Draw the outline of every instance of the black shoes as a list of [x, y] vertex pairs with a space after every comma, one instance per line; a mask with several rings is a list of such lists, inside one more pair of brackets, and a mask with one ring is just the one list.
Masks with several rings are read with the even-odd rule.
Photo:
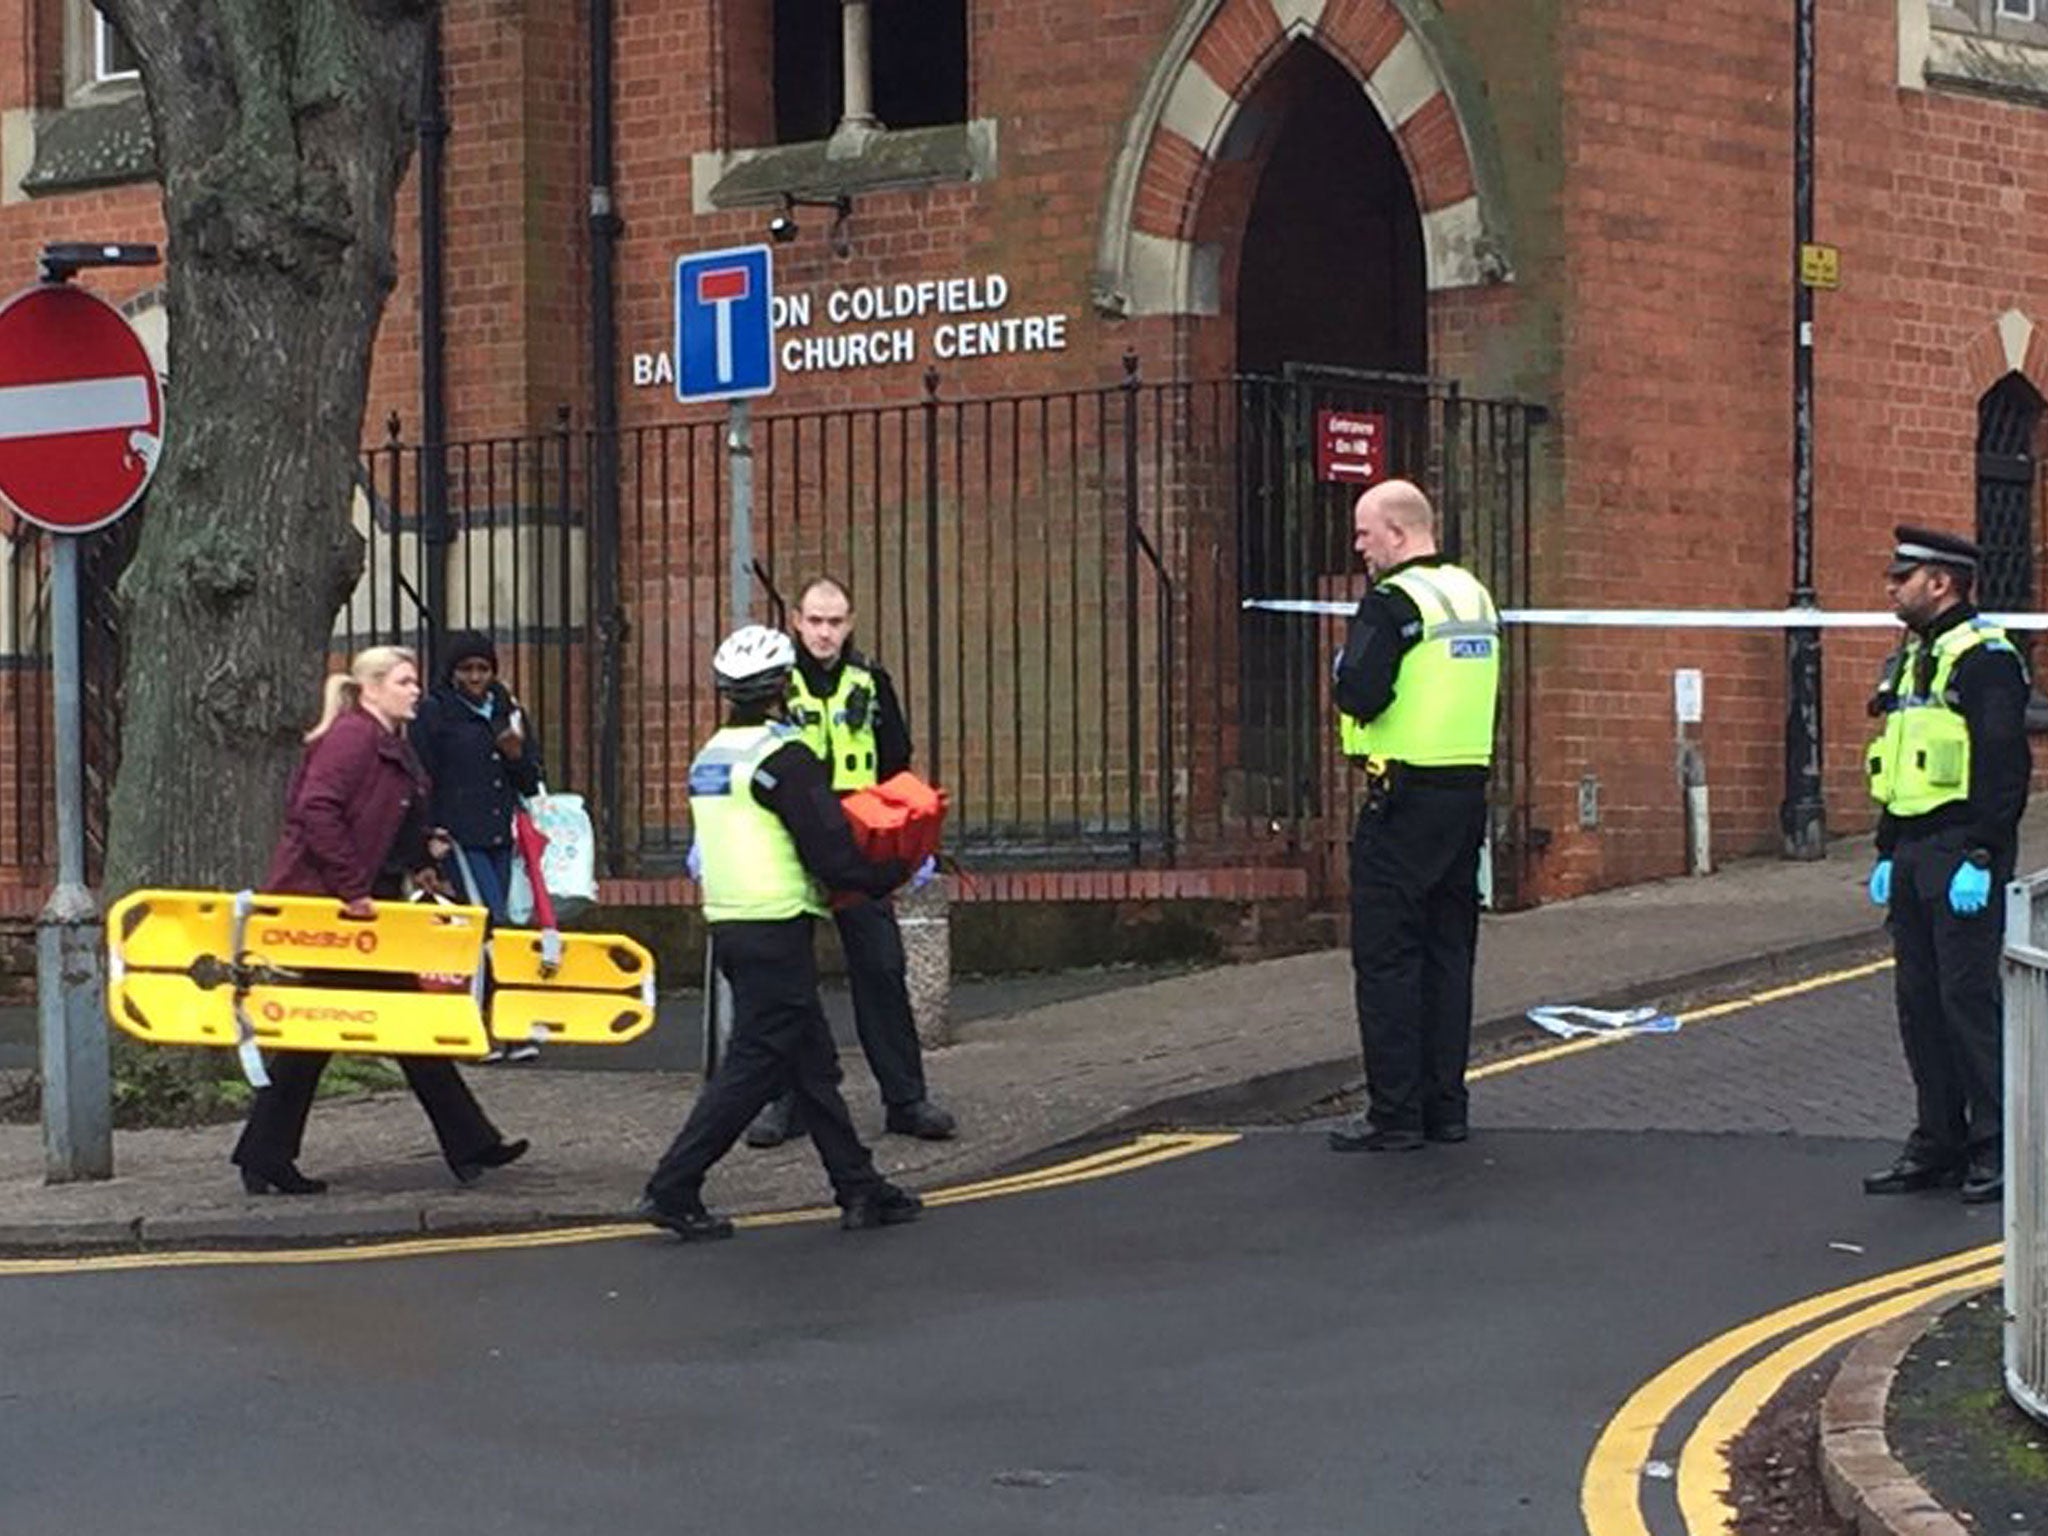
[[[935, 1141], [950, 1139], [956, 1134], [957, 1126], [953, 1116], [927, 1098], [901, 1105], [889, 1106], [885, 1114], [886, 1132]], [[801, 1137], [804, 1133], [793, 1095], [774, 1099], [759, 1112], [744, 1134], [746, 1146], [763, 1149], [771, 1148]]]
[[2002, 1156], [1972, 1159], [1962, 1180], [1959, 1197], [1963, 1203], [1980, 1204], [2001, 1202], [2003, 1193], [2002, 1161]]
[[1420, 1130], [1368, 1129], [1367, 1122], [1360, 1120], [1329, 1130], [1326, 1139], [1331, 1150], [1338, 1152], [1408, 1152], [1424, 1149], [1426, 1137]]
[[843, 1231], [864, 1230], [882, 1226], [897, 1225], [917, 1221], [922, 1214], [923, 1202], [917, 1195], [885, 1182], [869, 1192], [857, 1197], [842, 1208], [840, 1225]]
[[888, 1106], [885, 1117], [886, 1132], [932, 1141], [951, 1139], [956, 1133], [957, 1125], [953, 1116], [927, 1098], [900, 1105]]
[[1881, 1195], [1904, 1193], [1943, 1188], [1954, 1188], [1964, 1182], [1963, 1168], [1955, 1163], [1929, 1162], [1912, 1153], [1903, 1153], [1889, 1168], [1864, 1176], [1863, 1187], [1865, 1194]]
[[730, 1239], [735, 1233], [730, 1219], [712, 1214], [698, 1201], [684, 1207], [664, 1207], [649, 1197], [643, 1196], [633, 1212], [636, 1219], [670, 1231], [683, 1243]]
[[1428, 1141], [1446, 1144], [1465, 1143], [1469, 1138], [1469, 1125], [1463, 1121], [1426, 1124], [1424, 1135]]
[[747, 1146], [760, 1149], [772, 1148], [802, 1135], [795, 1108], [794, 1096], [784, 1095], [770, 1101], [756, 1116], [743, 1136]]
[[[644, 1195], [633, 1211], [634, 1218], [669, 1231], [684, 1243], [724, 1240], [735, 1235], [732, 1220], [708, 1211], [699, 1200], [680, 1205], [664, 1205]], [[920, 1218], [924, 1205], [918, 1196], [891, 1184], [882, 1183], [843, 1206], [840, 1223], [843, 1230], [863, 1230], [912, 1222]]]
[[327, 1181], [302, 1175], [292, 1163], [287, 1162], [266, 1168], [239, 1164], [240, 1177], [246, 1192], [252, 1195], [272, 1194], [298, 1196], [323, 1193], [328, 1187]]
[[458, 1182], [467, 1185], [476, 1182], [486, 1170], [502, 1167], [518, 1160], [529, 1150], [530, 1143], [525, 1137], [511, 1142], [501, 1141], [473, 1155], [467, 1160], [451, 1163], [451, 1169]]

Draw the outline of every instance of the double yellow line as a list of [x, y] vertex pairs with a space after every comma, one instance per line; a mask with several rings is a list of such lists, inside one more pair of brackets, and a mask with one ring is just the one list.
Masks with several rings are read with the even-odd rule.
[[[549, 1248], [650, 1236], [656, 1229], [638, 1222], [608, 1222], [536, 1231], [415, 1239], [314, 1248], [269, 1250], [198, 1250], [105, 1254], [63, 1258], [0, 1260], [0, 1277], [219, 1267], [293, 1266], [415, 1258], [464, 1253]], [[1240, 1137], [1230, 1133], [1145, 1134], [1102, 1151], [1022, 1173], [943, 1188], [924, 1196], [928, 1205], [949, 1205], [1053, 1189], [1120, 1175], [1235, 1143]], [[818, 1207], [739, 1217], [735, 1225], [746, 1227], [782, 1226], [837, 1218], [836, 1208]]]
[[1678, 1454], [1675, 1494], [1688, 1536], [1731, 1531], [1734, 1513], [1725, 1498], [1729, 1485], [1726, 1447], [1790, 1378], [1845, 1341], [1934, 1301], [1996, 1284], [2000, 1274], [2000, 1244], [1990, 1244], [1811, 1297], [1753, 1320], [1696, 1347], [1640, 1386], [1607, 1424], [1588, 1461], [1581, 1486], [1581, 1510], [1588, 1536], [1651, 1536], [1642, 1507], [1644, 1480], [1658, 1437], [1682, 1405], [1745, 1356], [1783, 1340], [1744, 1369], [1706, 1405]]
[[[1589, 1459], [1581, 1483], [1581, 1511], [1588, 1536], [1651, 1536], [1642, 1498], [1656, 1445], [1682, 1406], [1747, 1357], [1766, 1349], [1707, 1402], [1678, 1451], [1673, 1492], [1688, 1536], [1722, 1536], [1733, 1529], [1727, 1447], [1791, 1378], [1844, 1342], [1937, 1300], [1988, 1287], [1999, 1281], [2001, 1245], [1993, 1243], [1814, 1296], [1745, 1323], [1694, 1348], [1639, 1387], [1607, 1423]], [[1694, 1024], [1875, 975], [1894, 966], [1884, 959], [1795, 982], [1683, 1015], [1684, 1024]], [[1474, 1071], [1474, 1078], [1514, 1070], [1616, 1044], [1630, 1036], [1593, 1036], [1522, 1055]]]

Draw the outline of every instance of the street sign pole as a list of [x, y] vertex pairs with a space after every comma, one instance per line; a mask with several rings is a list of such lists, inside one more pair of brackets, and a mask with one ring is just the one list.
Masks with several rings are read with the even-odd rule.
[[37, 920], [38, 1052], [47, 1183], [111, 1178], [113, 1171], [110, 1070], [100, 909], [86, 881], [83, 781], [80, 538], [122, 516], [143, 494], [155, 470], [163, 434], [162, 396], [156, 368], [132, 326], [114, 307], [68, 281], [86, 267], [155, 265], [160, 257], [152, 245], [69, 243], [43, 247], [37, 284], [0, 303], [0, 503], [50, 535], [50, 601], [57, 864], [55, 885]]
[[751, 425], [751, 401], [743, 398], [730, 401], [727, 440], [731, 494], [730, 616], [733, 628], [749, 622], [751, 617], [754, 560], [752, 518], [754, 494], [754, 462]]
[[52, 536], [51, 603], [58, 870], [56, 885], [38, 918], [37, 971], [46, 1183], [110, 1178], [113, 1174], [110, 1072], [102, 964], [102, 927], [98, 904], [85, 879], [78, 536]]
[[[724, 401], [728, 407], [726, 441], [730, 487], [729, 623], [734, 629], [751, 621], [754, 583], [752, 397], [774, 392], [772, 250], [759, 245], [692, 254], [678, 259], [675, 272], [675, 347], [677, 399], [684, 404]], [[724, 1056], [735, 1014], [730, 986], [718, 971], [707, 940], [703, 1067], [708, 1078]]]

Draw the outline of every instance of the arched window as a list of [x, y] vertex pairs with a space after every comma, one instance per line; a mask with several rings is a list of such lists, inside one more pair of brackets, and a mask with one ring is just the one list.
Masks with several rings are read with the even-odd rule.
[[1996, 612], [2032, 609], [2035, 597], [2036, 436], [2044, 404], [2041, 394], [2020, 373], [2010, 373], [1980, 399], [1976, 479], [1976, 537], [1983, 555], [1974, 599], [1979, 607]]

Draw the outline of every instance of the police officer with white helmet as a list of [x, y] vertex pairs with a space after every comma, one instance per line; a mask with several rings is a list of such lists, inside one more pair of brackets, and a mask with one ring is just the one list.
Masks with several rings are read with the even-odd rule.
[[729, 1237], [731, 1222], [706, 1210], [700, 1192], [706, 1172], [733, 1144], [763, 1105], [790, 1083], [842, 1209], [842, 1227], [856, 1229], [914, 1221], [922, 1210], [918, 1197], [883, 1180], [853, 1126], [839, 1088], [841, 1066], [820, 1001], [813, 945], [813, 922], [826, 913], [828, 888], [882, 897], [910, 874], [902, 863], [872, 864], [857, 849], [824, 765], [783, 717], [795, 652], [786, 633], [752, 624], [729, 635], [713, 657], [715, 685], [728, 704], [727, 722], [702, 749], [690, 768], [689, 789], [705, 914], [718, 966], [732, 987], [735, 1017], [729, 1049], [649, 1180], [637, 1214], [689, 1241]]

